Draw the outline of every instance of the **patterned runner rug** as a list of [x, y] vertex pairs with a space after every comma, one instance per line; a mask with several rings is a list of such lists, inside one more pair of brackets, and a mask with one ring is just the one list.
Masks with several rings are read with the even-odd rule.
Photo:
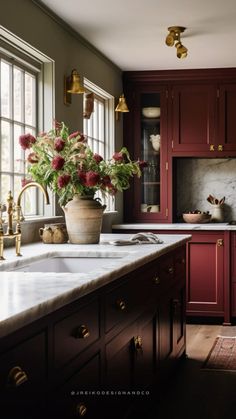
[[218, 336], [215, 341], [202, 368], [207, 369], [213, 370], [232, 371], [236, 370], [236, 337], [226, 337]]

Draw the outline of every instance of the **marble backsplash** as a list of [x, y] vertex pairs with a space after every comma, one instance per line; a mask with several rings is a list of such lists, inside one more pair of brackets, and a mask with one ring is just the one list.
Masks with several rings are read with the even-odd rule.
[[212, 205], [206, 200], [209, 194], [214, 196], [219, 199], [225, 196], [225, 204], [223, 205], [224, 221], [236, 220], [236, 158], [213, 159], [199, 158], [175, 158], [175, 168], [173, 178], [173, 185], [175, 193], [174, 199], [176, 208], [174, 218], [177, 217], [175, 221], [181, 221], [181, 214], [185, 211], [191, 211], [196, 209], [212, 212]]

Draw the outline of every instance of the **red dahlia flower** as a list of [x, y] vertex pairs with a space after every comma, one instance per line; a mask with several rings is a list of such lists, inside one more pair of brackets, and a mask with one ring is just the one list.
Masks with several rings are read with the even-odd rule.
[[19, 143], [22, 148], [23, 149], [25, 150], [31, 148], [32, 144], [34, 144], [36, 141], [35, 137], [32, 135], [28, 133], [29, 134], [24, 134], [19, 137]]
[[115, 161], [120, 162], [124, 160], [124, 154], [121, 152], [116, 152], [115, 154], [114, 152], [113, 158]]
[[78, 170], [77, 174], [80, 182], [82, 185], [85, 185], [86, 181], [86, 172], [85, 172], [82, 170]]
[[54, 149], [59, 152], [63, 150], [65, 146], [65, 142], [61, 137], [57, 137], [56, 139], [55, 137], [54, 145]]
[[86, 181], [85, 185], [89, 187], [91, 187], [95, 186], [99, 183], [100, 179], [100, 177], [99, 173], [93, 172], [94, 171], [90, 171], [86, 173]]
[[93, 157], [93, 158], [96, 162], [98, 165], [103, 159], [103, 157], [96, 153], [95, 153]]
[[52, 160], [51, 165], [54, 170], [61, 170], [63, 167], [65, 162], [64, 158], [58, 155], [59, 156], [55, 156]]
[[63, 174], [58, 177], [57, 184], [60, 189], [65, 187], [66, 186], [67, 186], [71, 179], [71, 175], [67, 174]]

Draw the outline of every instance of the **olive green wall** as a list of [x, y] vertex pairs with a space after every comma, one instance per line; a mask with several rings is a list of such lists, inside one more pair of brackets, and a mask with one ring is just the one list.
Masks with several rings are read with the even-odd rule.
[[[81, 77], [85, 77], [115, 97], [115, 103], [117, 103], [119, 96], [122, 92], [122, 71], [118, 68], [99, 52], [71, 29], [62, 21], [43, 7], [39, 2], [32, 0], [1, 0], [0, 22], [2, 26], [16, 35], [35, 48], [51, 58], [55, 63], [55, 118], [59, 121], [63, 121], [69, 126], [71, 130], [82, 129], [83, 124], [82, 115], [82, 95], [73, 95], [71, 105], [64, 105], [63, 95], [64, 75], [68, 76], [73, 68], [77, 69]], [[119, 121], [115, 121], [115, 144], [117, 150], [122, 146], [122, 117]], [[122, 196], [118, 197], [117, 207], [119, 215], [116, 221], [120, 221], [122, 214]]]

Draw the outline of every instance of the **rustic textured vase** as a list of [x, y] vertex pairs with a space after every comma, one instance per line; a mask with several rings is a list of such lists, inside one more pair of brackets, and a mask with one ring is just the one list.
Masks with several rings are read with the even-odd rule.
[[63, 209], [65, 214], [66, 225], [69, 238], [69, 242], [75, 244], [94, 244], [99, 243], [102, 224], [103, 212], [107, 206], [101, 205], [99, 201], [93, 199], [93, 197], [75, 195], [73, 200], [69, 201]]

